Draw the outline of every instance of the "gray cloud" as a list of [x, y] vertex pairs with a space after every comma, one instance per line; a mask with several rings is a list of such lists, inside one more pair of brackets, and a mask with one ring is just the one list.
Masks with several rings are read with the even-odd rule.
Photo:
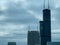
[[[32, 27], [32, 29], [34, 29], [35, 30], [36, 27], [33, 26], [32, 24], [37, 24], [38, 25], [39, 20], [41, 20], [41, 18], [43, 14], [42, 14], [42, 9], [43, 9], [43, 0], [24, 0], [22, 1], [22, 0], [10, 0], [8, 1], [8, 0], [6, 0], [4, 1], [4, 0], [2, 0], [3, 3], [1, 3], [2, 5], [1, 6], [0, 16], [1, 18], [0, 18], [1, 20], [0, 20], [0, 35], [1, 37], [0, 37], [0, 41], [1, 43], [0, 44], [3, 45], [5, 44], [5, 45], [7, 45], [7, 42], [9, 42], [9, 41], [16, 41], [18, 45], [20, 44], [22, 44], [22, 45], [26, 45], [27, 43], [26, 43], [27, 41], [26, 41], [26, 38], [27, 38], [27, 30], [29, 29], [26, 27], [28, 24], [31, 24], [32, 25], [31, 27]], [[59, 11], [60, 12], [60, 9], [59, 6], [57, 8], [56, 5], [57, 5], [56, 2], [54, 2], [52, 0], [50, 1], [50, 7], [52, 11], [52, 19], [54, 20], [52, 21], [52, 30], [58, 30], [59, 32], [60, 26], [59, 26], [60, 24], [59, 22], [60, 22], [59, 18], [60, 19], [60, 16], [59, 15], [60, 15]], [[60, 41], [59, 38], [60, 38], [59, 36], [60, 34], [57, 34], [58, 32], [55, 31], [55, 32], [52, 32], [52, 41]], [[20, 26], [22, 26], [23, 25], [22, 30]], [[25, 41], [19, 41], [24, 39]], [[4, 41], [4, 44], [3, 44], [3, 41]], [[53, 33], [55, 33], [54, 35]], [[56, 37], [55, 35], [57, 35]], [[47, 4], [46, 7], [47, 7]], [[20, 38], [23, 38], [23, 39]], [[52, 4], [54, 4], [52, 5]], [[4, 5], [6, 5], [4, 6]], [[3, 3], [4, 3], [4, 4]], [[3, 8], [4, 7], [4, 8]], [[18, 28], [19, 27], [19, 28]], [[24, 27], [25, 27], [25, 28]], [[25, 32], [26, 31], [26, 32]], [[5, 33], [4, 33], [5, 32]]]

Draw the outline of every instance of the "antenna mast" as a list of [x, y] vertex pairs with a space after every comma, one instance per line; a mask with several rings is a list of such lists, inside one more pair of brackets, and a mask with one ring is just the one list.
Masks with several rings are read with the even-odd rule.
[[49, 0], [48, 1], [48, 10], [50, 8], [49, 5]]
[[30, 24], [28, 27], [28, 31], [30, 31]]
[[44, 3], [43, 6], [45, 10], [45, 0], [44, 0]]
[[38, 30], [38, 24], [37, 26], [37, 32]]
[[46, 1], [48, 1], [47, 4], [47, 8], [49, 9], [50, 8], [49, 4], [49, 0], [45, 0], [44, 1], [43, 7], [45, 10], [46, 6], [45, 8]]

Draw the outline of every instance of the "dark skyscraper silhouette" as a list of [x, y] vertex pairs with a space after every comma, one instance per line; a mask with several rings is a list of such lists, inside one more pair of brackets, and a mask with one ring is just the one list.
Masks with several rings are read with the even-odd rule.
[[[51, 38], [51, 18], [50, 9], [44, 9], [43, 12], [43, 26], [44, 36], [50, 36]], [[51, 40], [50, 37], [49, 39]]]
[[49, 8], [49, 3], [48, 5], [48, 9], [44, 9], [43, 12], [43, 21], [40, 21], [40, 33], [41, 41], [41, 45], [47, 45], [47, 42], [51, 42], [51, 12]]
[[28, 31], [28, 45], [38, 45], [39, 43], [39, 32], [37, 31]]
[[16, 45], [16, 42], [8, 42], [8, 45]]

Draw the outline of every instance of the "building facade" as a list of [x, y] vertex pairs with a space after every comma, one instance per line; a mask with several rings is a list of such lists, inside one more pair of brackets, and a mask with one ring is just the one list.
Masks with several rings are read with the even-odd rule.
[[51, 42], [51, 13], [50, 9], [44, 9], [43, 12], [43, 21], [40, 21], [40, 33], [41, 41], [41, 45], [47, 45], [47, 42]]
[[37, 31], [28, 31], [28, 38], [27, 36], [28, 40], [27, 43], [28, 41], [28, 45], [35, 45], [39, 44], [39, 32]]

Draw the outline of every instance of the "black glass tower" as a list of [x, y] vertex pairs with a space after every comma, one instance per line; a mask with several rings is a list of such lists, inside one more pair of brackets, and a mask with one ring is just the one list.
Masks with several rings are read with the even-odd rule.
[[41, 45], [47, 45], [47, 42], [51, 42], [51, 13], [50, 9], [44, 9], [43, 12], [43, 21], [40, 21], [40, 33], [41, 41]]
[[39, 45], [39, 32], [37, 31], [28, 31], [28, 45]]

